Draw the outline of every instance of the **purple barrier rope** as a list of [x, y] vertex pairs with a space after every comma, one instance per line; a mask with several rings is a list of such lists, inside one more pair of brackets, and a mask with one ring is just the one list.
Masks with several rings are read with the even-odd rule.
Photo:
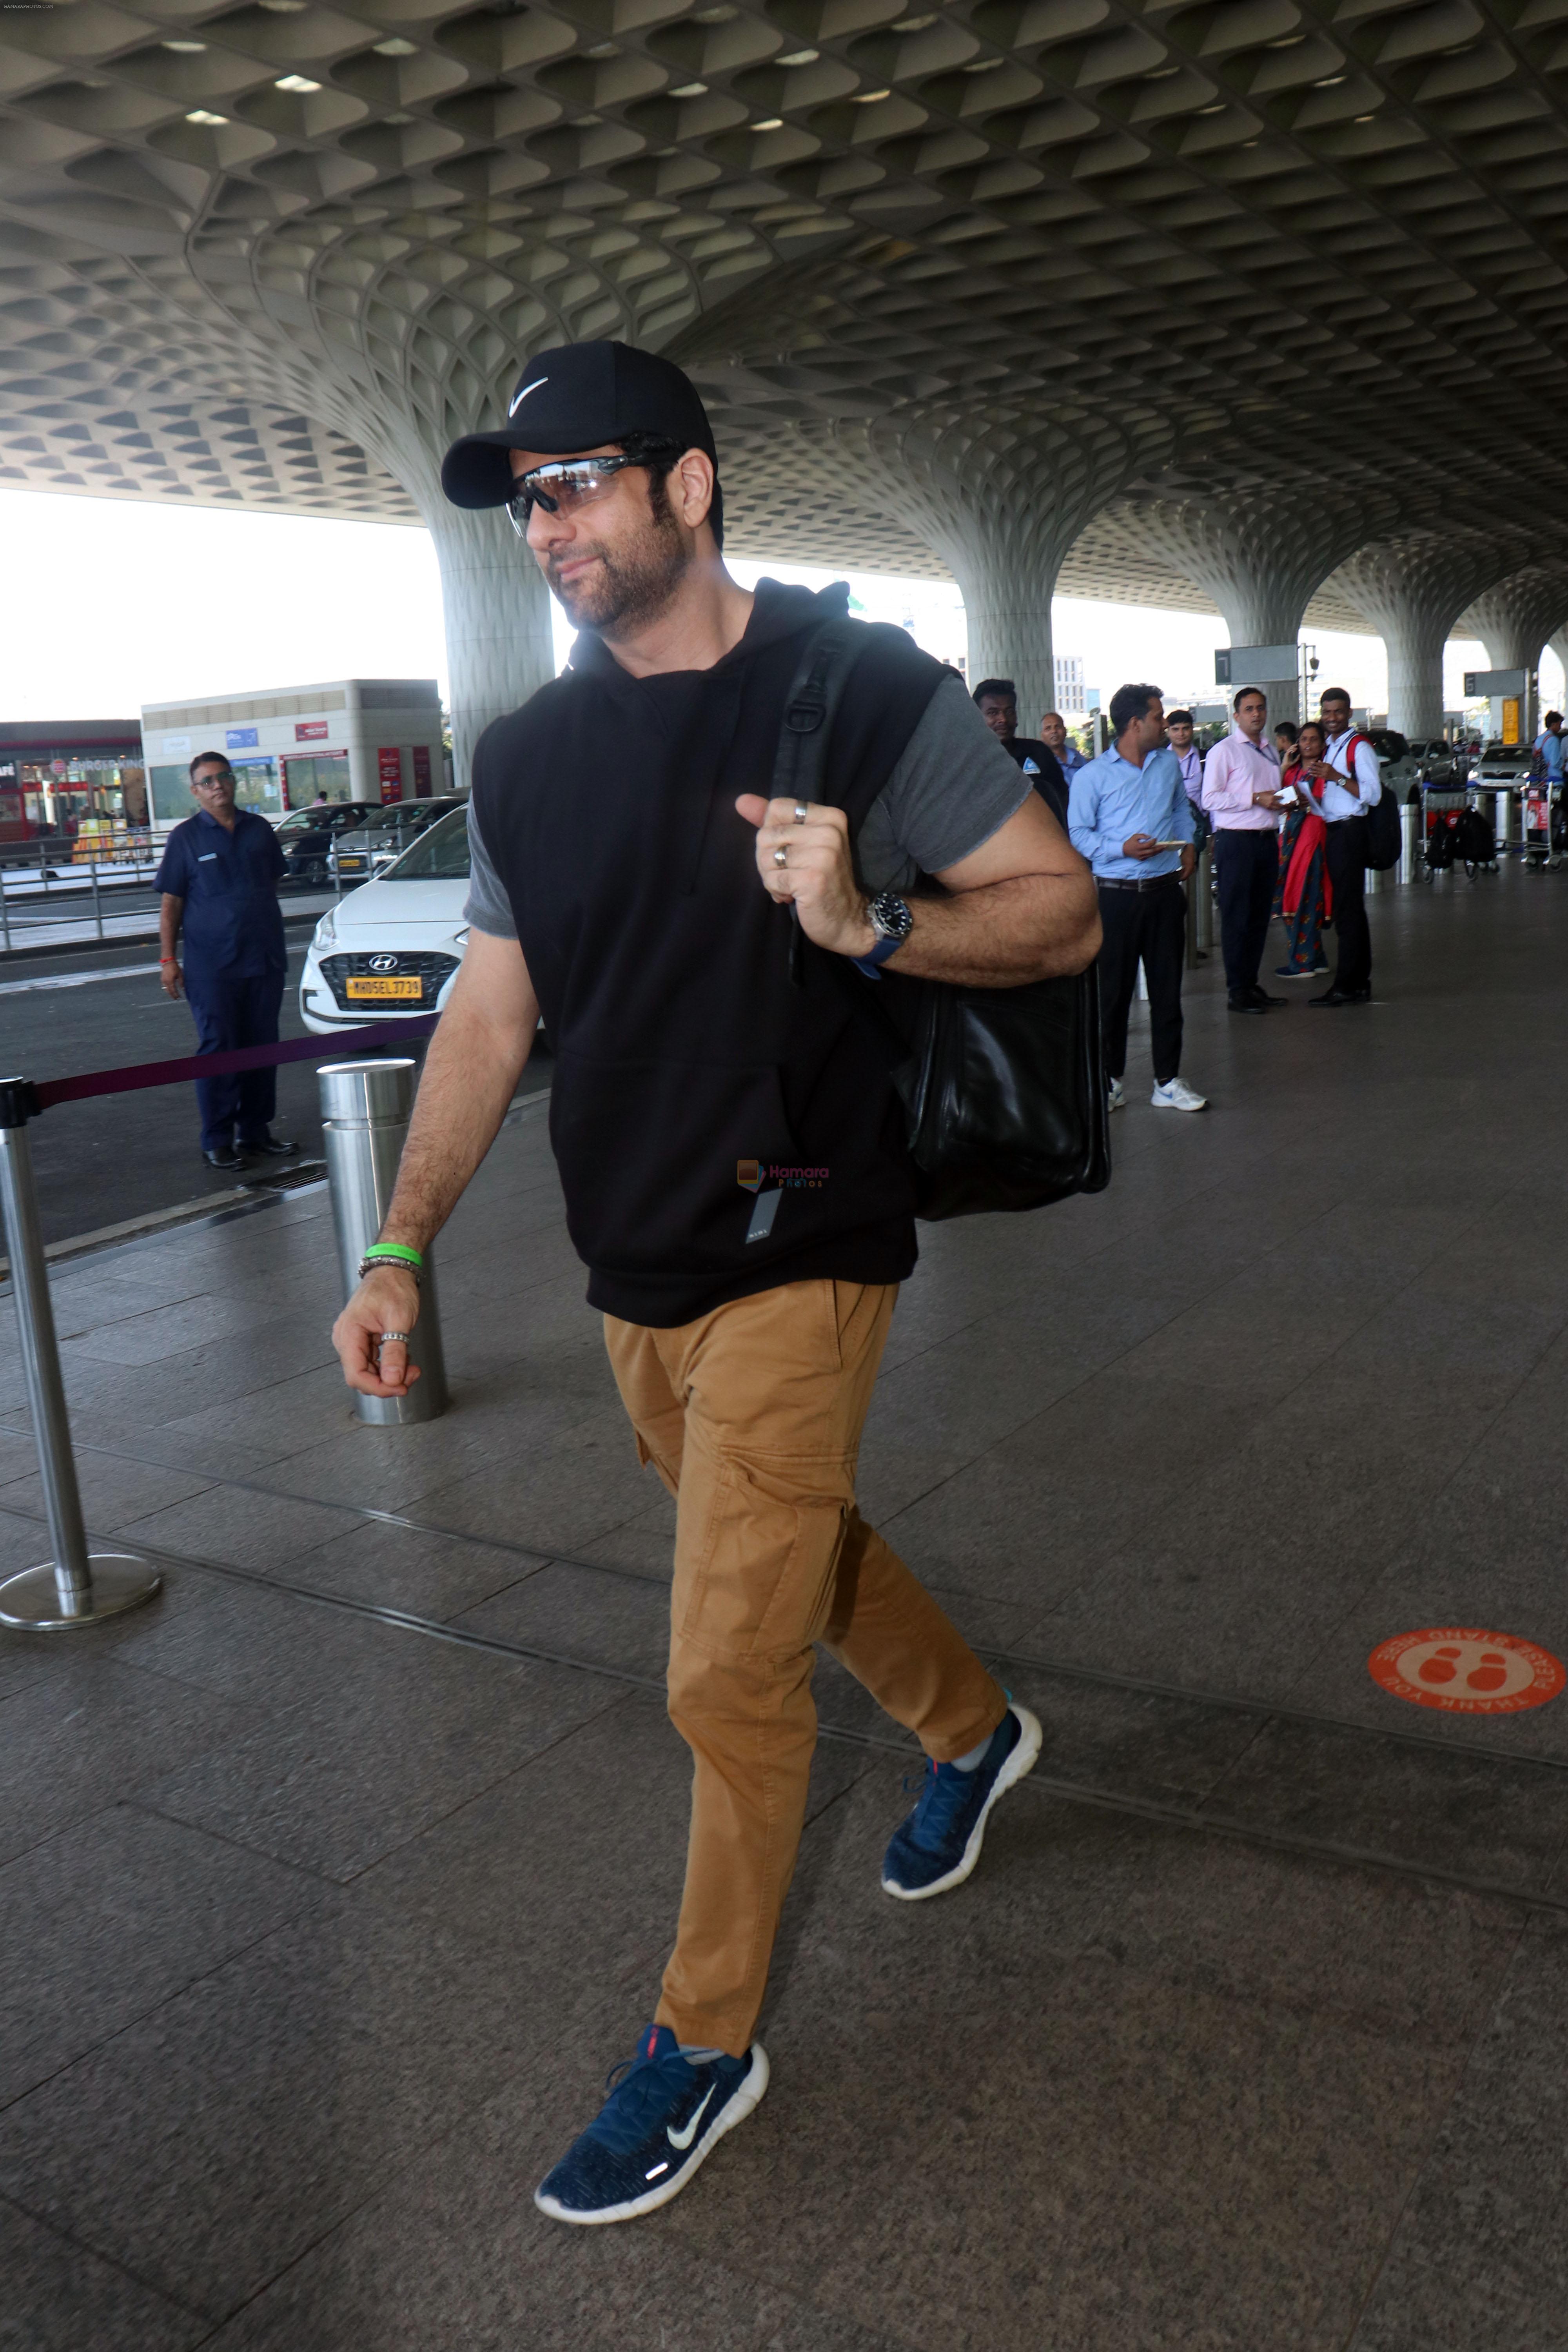
[[104, 1070], [33, 1085], [33, 1097], [38, 1111], [58, 1103], [163, 1086], [220, 1074], [234, 1073], [302, 1059], [335, 1059], [344, 1051], [415, 1040], [431, 1034], [439, 1016], [431, 1014], [402, 1020], [387, 1021], [343, 1031], [329, 1037], [312, 1037]]

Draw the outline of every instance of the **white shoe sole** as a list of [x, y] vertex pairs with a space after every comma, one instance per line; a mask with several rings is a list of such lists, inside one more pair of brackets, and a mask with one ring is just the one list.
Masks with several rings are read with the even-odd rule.
[[1021, 1736], [997, 1779], [971, 1833], [959, 1864], [943, 1877], [919, 1888], [905, 1888], [885, 1878], [881, 1882], [883, 1891], [896, 1899], [917, 1902], [941, 1894], [964, 1882], [979, 1862], [988, 1814], [1001, 1795], [1023, 1779], [1034, 1768], [1041, 1749], [1043, 1736], [1040, 1721], [1026, 1708], [1014, 1705], [1011, 1709], [1021, 1724]]
[[590, 2211], [570, 2209], [536, 2189], [533, 2202], [547, 2216], [574, 2226], [595, 2226], [630, 2220], [650, 2213], [672, 2200], [689, 2183], [718, 2142], [757, 2107], [768, 2086], [771, 2070], [763, 2046], [754, 2042], [750, 2052], [751, 2063], [747, 2073], [699, 2145], [677, 2169], [647, 2193], [616, 2206]]
[[1191, 1103], [1175, 1102], [1163, 1099], [1158, 1094], [1151, 1096], [1152, 1108], [1166, 1108], [1192, 1114], [1208, 1109], [1207, 1098], [1202, 1098]]

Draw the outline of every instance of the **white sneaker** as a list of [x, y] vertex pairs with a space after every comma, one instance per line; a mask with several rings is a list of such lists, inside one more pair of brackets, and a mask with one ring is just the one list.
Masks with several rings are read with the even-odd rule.
[[1173, 1108], [1186, 1112], [1198, 1112], [1207, 1108], [1206, 1099], [1190, 1088], [1178, 1076], [1163, 1085], [1156, 1084], [1152, 1089], [1151, 1100], [1153, 1107]]
[[1114, 1077], [1108, 1080], [1108, 1107], [1110, 1111], [1119, 1110], [1125, 1106], [1126, 1097], [1121, 1080]]

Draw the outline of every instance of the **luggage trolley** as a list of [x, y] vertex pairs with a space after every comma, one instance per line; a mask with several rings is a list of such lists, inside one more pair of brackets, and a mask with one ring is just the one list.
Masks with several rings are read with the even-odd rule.
[[1421, 854], [1416, 866], [1417, 875], [1434, 882], [1441, 873], [1451, 871], [1454, 862], [1454, 835], [1468, 803], [1468, 793], [1463, 786], [1421, 783]]
[[1554, 801], [1560, 787], [1553, 787], [1547, 779], [1530, 779], [1521, 785], [1521, 846], [1526, 868], [1542, 871], [1557, 864], [1558, 856], [1554, 845]]

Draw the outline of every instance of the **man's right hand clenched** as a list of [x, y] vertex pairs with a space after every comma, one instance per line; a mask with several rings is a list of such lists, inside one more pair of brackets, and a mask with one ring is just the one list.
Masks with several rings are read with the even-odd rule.
[[351, 1388], [374, 1397], [404, 1396], [420, 1376], [418, 1367], [410, 1363], [405, 1340], [382, 1338], [387, 1332], [412, 1333], [419, 1313], [419, 1290], [411, 1275], [388, 1263], [378, 1265], [363, 1278], [333, 1326], [332, 1343], [342, 1365], [345, 1381]]

